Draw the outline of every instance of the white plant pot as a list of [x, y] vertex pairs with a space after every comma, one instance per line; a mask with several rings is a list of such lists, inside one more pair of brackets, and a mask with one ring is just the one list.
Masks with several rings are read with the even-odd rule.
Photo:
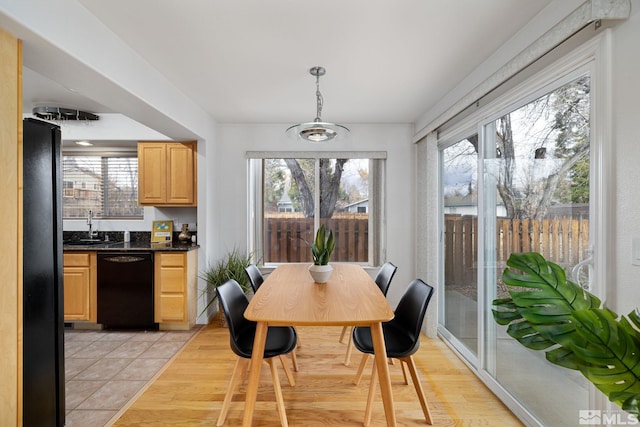
[[313, 264], [309, 266], [309, 272], [312, 277], [316, 283], [326, 283], [329, 279], [333, 269], [331, 265], [317, 265]]

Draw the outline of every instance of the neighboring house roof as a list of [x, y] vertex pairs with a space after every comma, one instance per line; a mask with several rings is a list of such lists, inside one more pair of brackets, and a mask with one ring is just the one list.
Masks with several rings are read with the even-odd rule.
[[289, 196], [285, 190], [282, 195], [280, 199], [277, 203], [279, 205], [292, 205], [292, 202]]
[[469, 193], [463, 196], [461, 195], [444, 196], [444, 202], [445, 207], [450, 207], [473, 206], [477, 206], [477, 193]]
[[363, 204], [368, 203], [369, 199], [368, 198], [355, 202], [353, 202], [344, 206], [345, 209]]

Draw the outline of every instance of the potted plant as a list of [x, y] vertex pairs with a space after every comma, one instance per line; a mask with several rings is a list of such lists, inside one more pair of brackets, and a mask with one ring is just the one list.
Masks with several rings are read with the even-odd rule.
[[546, 261], [538, 252], [511, 254], [502, 278], [508, 289], [509, 297], [493, 300], [493, 317], [499, 325], [508, 325], [507, 333], [521, 344], [532, 350], [544, 351], [547, 361], [562, 367], [579, 371], [613, 402], [629, 413], [637, 416], [640, 411], [640, 313], [637, 309], [626, 316], [620, 316], [604, 306], [598, 298], [577, 284], [567, 280], [563, 269], [556, 264]]
[[335, 243], [332, 229], [327, 233], [325, 225], [323, 223], [319, 228], [316, 233], [315, 239], [311, 247], [314, 264], [309, 267], [309, 272], [316, 283], [327, 283], [333, 269], [329, 264], [329, 259], [335, 247]]
[[[202, 296], [205, 301], [205, 305], [200, 314], [208, 310], [217, 298], [216, 288], [231, 279], [237, 281], [245, 293], [252, 289], [247, 275], [245, 272], [245, 268], [252, 263], [252, 254], [245, 254], [236, 248], [234, 248], [215, 263], [210, 264], [205, 270], [200, 273], [199, 277], [206, 281], [207, 285], [202, 292]], [[218, 308], [218, 314], [223, 312]], [[222, 315], [221, 319], [225, 319]]]

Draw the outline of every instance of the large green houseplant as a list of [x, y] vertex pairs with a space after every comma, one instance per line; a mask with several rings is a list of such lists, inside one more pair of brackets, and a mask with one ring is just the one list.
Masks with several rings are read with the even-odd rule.
[[220, 286], [229, 280], [232, 279], [238, 282], [245, 293], [252, 289], [247, 275], [244, 269], [252, 263], [252, 254], [242, 253], [239, 249], [235, 248], [214, 263], [210, 263], [205, 270], [202, 271], [199, 276], [206, 281], [207, 285], [202, 291], [202, 295], [205, 301], [205, 305], [202, 312], [207, 311], [217, 298], [216, 288]]
[[316, 283], [326, 283], [331, 275], [332, 268], [329, 264], [330, 257], [335, 247], [335, 242], [332, 230], [328, 231], [323, 223], [318, 229], [313, 243], [311, 248], [314, 264], [308, 268], [310, 273]]
[[503, 280], [507, 286], [510, 297], [493, 300], [493, 317], [499, 325], [508, 325], [507, 333], [527, 348], [534, 350], [544, 350], [546, 358], [549, 362], [569, 369], [578, 370], [613, 402], [629, 413], [638, 415], [640, 394], [640, 315], [637, 309], [626, 316], [621, 316], [602, 306], [598, 298], [567, 278], [562, 268], [556, 264], [546, 261], [539, 253], [513, 253], [507, 262], [508, 268], [504, 271]]

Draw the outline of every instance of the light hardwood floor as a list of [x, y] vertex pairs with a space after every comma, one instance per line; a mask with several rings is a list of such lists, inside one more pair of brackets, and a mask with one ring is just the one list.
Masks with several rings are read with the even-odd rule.
[[[236, 358], [229, 348], [229, 340], [226, 328], [210, 325], [199, 332], [174, 360], [121, 415], [114, 425], [118, 427], [133, 426], [188, 426], [215, 425]], [[295, 373], [296, 387], [289, 386], [280, 367], [280, 375], [289, 426], [362, 426], [369, 381], [370, 363], [359, 386], [353, 385], [352, 380], [360, 360], [360, 354], [354, 351], [351, 367], [343, 366], [345, 344], [337, 343], [342, 328], [298, 327], [303, 346], [297, 350], [300, 371]], [[423, 337], [420, 350], [414, 357], [436, 426], [523, 426], [514, 415], [498, 400], [440, 340]], [[390, 368], [398, 426], [426, 426], [413, 386], [404, 384], [400, 367], [398, 363]], [[272, 426], [279, 424], [269, 370], [265, 364], [262, 373], [253, 426]], [[235, 394], [225, 426], [241, 426], [245, 385]], [[372, 426], [385, 425], [381, 399], [378, 391], [374, 405]]]

